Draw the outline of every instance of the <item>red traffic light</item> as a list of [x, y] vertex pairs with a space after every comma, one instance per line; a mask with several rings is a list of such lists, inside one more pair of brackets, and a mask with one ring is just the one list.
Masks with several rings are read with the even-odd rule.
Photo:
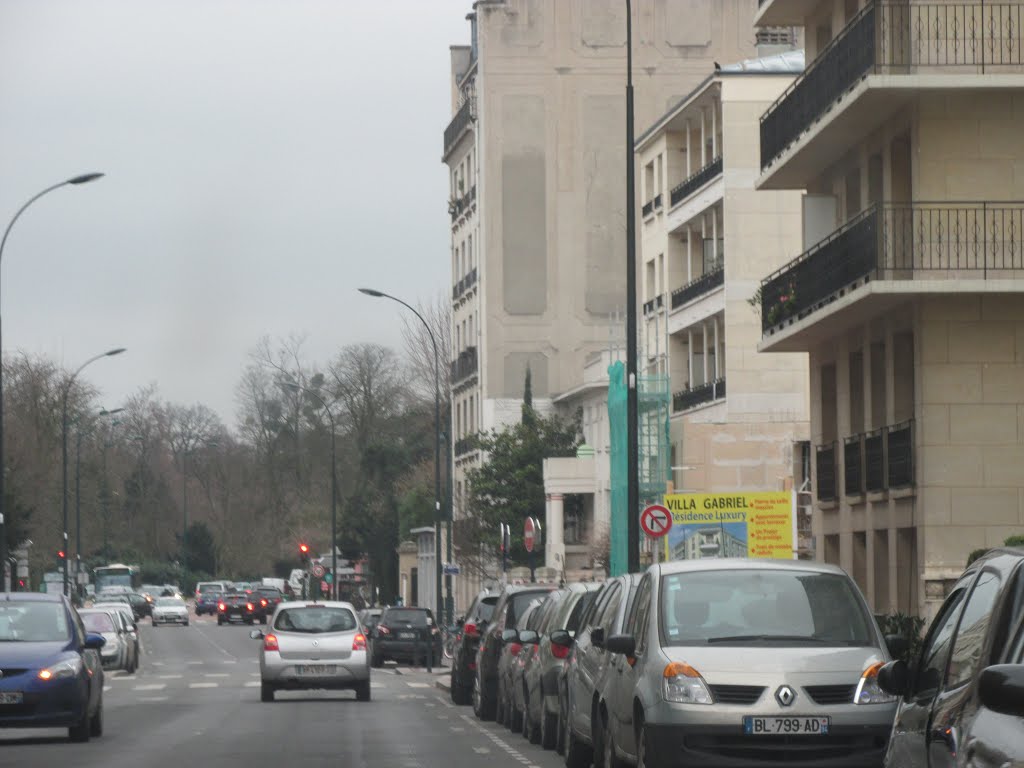
[[308, 545], [304, 543], [300, 543], [299, 548], [301, 553], [305, 555], [306, 553], [307, 555], [309, 551], [309, 547]]
[[59, 559], [64, 559], [65, 557], [65, 552], [64, 550], [60, 550], [56, 553]]

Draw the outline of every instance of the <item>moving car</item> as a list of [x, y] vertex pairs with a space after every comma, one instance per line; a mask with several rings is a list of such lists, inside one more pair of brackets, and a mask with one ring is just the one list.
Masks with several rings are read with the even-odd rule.
[[614, 655], [601, 692], [598, 710], [604, 768], [618, 768], [624, 764], [659, 766], [772, 766], [814, 765], [818, 768], [879, 766], [884, 755], [896, 708], [896, 698], [878, 687], [878, 672], [891, 656], [864, 598], [851, 578], [837, 566], [801, 561], [714, 558], [678, 561], [651, 566], [642, 578], [622, 632], [605, 639], [605, 648]]
[[206, 582], [197, 582], [194, 596], [197, 603], [202, 595], [207, 592], [226, 593], [230, 591], [233, 585], [229, 582], [225, 581], [206, 581]]
[[250, 625], [254, 623], [255, 606], [249, 596], [243, 593], [223, 594], [217, 605], [217, 621], [219, 626], [236, 620]]
[[178, 623], [189, 627], [189, 616], [186, 604], [178, 597], [159, 597], [154, 604], [152, 614], [152, 625], [155, 627], [161, 624]]
[[301, 603], [287, 602], [280, 605], [274, 613], [268, 631], [256, 629], [250, 633], [251, 638], [264, 640], [260, 652], [261, 702], [273, 701], [276, 690], [354, 689], [358, 701], [370, 701], [370, 668], [366, 642], [352, 605], [344, 602]]
[[880, 688], [901, 697], [884, 763], [889, 768], [952, 768], [963, 765], [978, 768], [1024, 765], [1024, 549], [995, 549], [970, 565], [954, 586], [927, 633], [920, 653], [910, 667], [902, 661], [889, 662], [878, 674]]
[[414, 664], [427, 661], [427, 654], [430, 652], [433, 663], [440, 663], [442, 652], [442, 641], [432, 613], [429, 609], [410, 607], [392, 607], [385, 610], [373, 632], [372, 653], [371, 666], [380, 667], [385, 660], [401, 660]]
[[498, 598], [498, 592], [491, 590], [484, 590], [477, 595], [462, 621], [455, 639], [451, 669], [450, 693], [453, 703], [461, 705], [470, 704], [476, 665], [476, 655], [481, 635], [491, 617]]
[[216, 615], [218, 606], [225, 594], [221, 592], [205, 591], [196, 598], [195, 605], [195, 612], [197, 616], [201, 616], [205, 614]]
[[152, 602], [147, 600], [145, 596], [139, 593], [129, 592], [125, 594], [132, 608], [134, 615], [136, 621], [141, 618], [151, 615], [152, 606]]
[[104, 679], [99, 653], [105, 642], [102, 635], [87, 632], [82, 620], [64, 595], [24, 593], [0, 593], [0, 668], [5, 672], [0, 679], [0, 727], [17, 728], [44, 727], [67, 727], [71, 741], [88, 741], [90, 737], [103, 735], [102, 695]]
[[87, 631], [104, 637], [105, 643], [100, 653], [101, 661], [104, 669], [120, 669], [130, 673], [134, 672], [138, 664], [137, 647], [132, 637], [121, 612], [114, 609], [80, 609], [79, 614]]
[[254, 606], [254, 612], [255, 618], [259, 620], [261, 624], [265, 624], [268, 617], [272, 615], [277, 606], [284, 600], [284, 596], [277, 588], [270, 586], [256, 585], [250, 596]]

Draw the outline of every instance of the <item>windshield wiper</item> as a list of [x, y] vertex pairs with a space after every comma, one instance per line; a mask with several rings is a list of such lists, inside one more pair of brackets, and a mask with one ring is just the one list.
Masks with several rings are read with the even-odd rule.
[[828, 645], [829, 641], [815, 636], [799, 635], [780, 635], [758, 634], [751, 634], [749, 635], [737, 635], [708, 638], [706, 643], [710, 644], [732, 642], [777, 641], [789, 641], [808, 642]]

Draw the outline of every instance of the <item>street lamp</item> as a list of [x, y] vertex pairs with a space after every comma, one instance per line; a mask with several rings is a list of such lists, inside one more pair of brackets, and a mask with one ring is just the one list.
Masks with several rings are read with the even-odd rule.
[[[426, 329], [432, 343], [434, 354], [435, 394], [435, 536], [436, 608], [438, 617], [445, 616], [446, 626], [450, 626], [452, 622], [453, 603], [451, 575], [445, 575], [446, 594], [445, 603], [447, 611], [443, 611], [441, 592], [442, 586], [441, 537], [441, 490], [440, 467], [441, 438], [440, 409], [439, 359], [436, 338], [429, 324], [417, 310], [403, 300], [389, 294], [369, 288], [359, 288], [359, 292], [372, 297], [390, 299], [404, 306], [416, 315]], [[447, 516], [447, 540], [446, 551], [448, 563], [452, 561], [452, 517], [450, 507]]]
[[[4, 564], [8, 559], [8, 549], [4, 518], [4, 506], [5, 492], [4, 485], [5, 473], [4, 454], [3, 450], [4, 442], [3, 427], [4, 423], [3, 406], [2, 365], [0, 363], [0, 589], [6, 589], [8, 585], [4, 583]], [[37, 200], [47, 194], [66, 185], [78, 185], [90, 182], [102, 177], [103, 173], [89, 173], [74, 177], [46, 188], [36, 194], [23, 204], [10, 221], [0, 242], [0, 264], [8, 236], [14, 224], [26, 209]], [[0, 360], [2, 360], [2, 343], [0, 343]], [[12, 584], [15, 577], [12, 571]]]
[[[306, 393], [320, 403], [330, 419], [331, 427], [331, 557], [332, 579], [330, 592], [335, 601], [338, 596], [337, 541], [337, 524], [336, 501], [337, 497], [336, 478], [336, 427], [334, 414], [324, 399], [315, 391], [291, 381], [285, 381], [282, 385], [292, 391]], [[302, 544], [300, 548], [306, 546]]]
[[[66, 383], [62, 393], [62, 499], [63, 521], [63, 546], [65, 553], [68, 546], [68, 522], [67, 441], [68, 424], [67, 409], [67, 403], [70, 390], [78, 375], [90, 364], [105, 357], [115, 356], [124, 352], [126, 348], [116, 348], [90, 358], [75, 371]], [[63, 592], [66, 597], [69, 593], [68, 574], [68, 562], [66, 556], [63, 561]]]
[[[78, 424], [76, 439], [75, 489], [76, 508], [75, 513], [76, 539], [76, 579], [80, 579], [81, 569], [81, 516], [80, 493], [80, 459], [82, 440], [85, 433]], [[102, 418], [114, 415], [123, 411], [123, 407], [111, 410], [103, 409], [99, 411], [98, 416]]]

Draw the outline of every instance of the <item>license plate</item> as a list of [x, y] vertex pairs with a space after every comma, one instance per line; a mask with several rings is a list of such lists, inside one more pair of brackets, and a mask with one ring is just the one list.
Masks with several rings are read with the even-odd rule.
[[296, 668], [296, 674], [302, 676], [313, 676], [333, 674], [335, 673], [336, 667], [332, 665], [298, 665]]
[[748, 717], [743, 718], [744, 734], [749, 735], [827, 735], [830, 727], [830, 717], [803, 717], [799, 716], [781, 717]]
[[0, 692], [0, 705], [6, 704], [11, 705], [21, 704], [23, 701], [23, 692]]
[[400, 632], [398, 635], [399, 639], [415, 639], [415, 633], [411, 632]]

